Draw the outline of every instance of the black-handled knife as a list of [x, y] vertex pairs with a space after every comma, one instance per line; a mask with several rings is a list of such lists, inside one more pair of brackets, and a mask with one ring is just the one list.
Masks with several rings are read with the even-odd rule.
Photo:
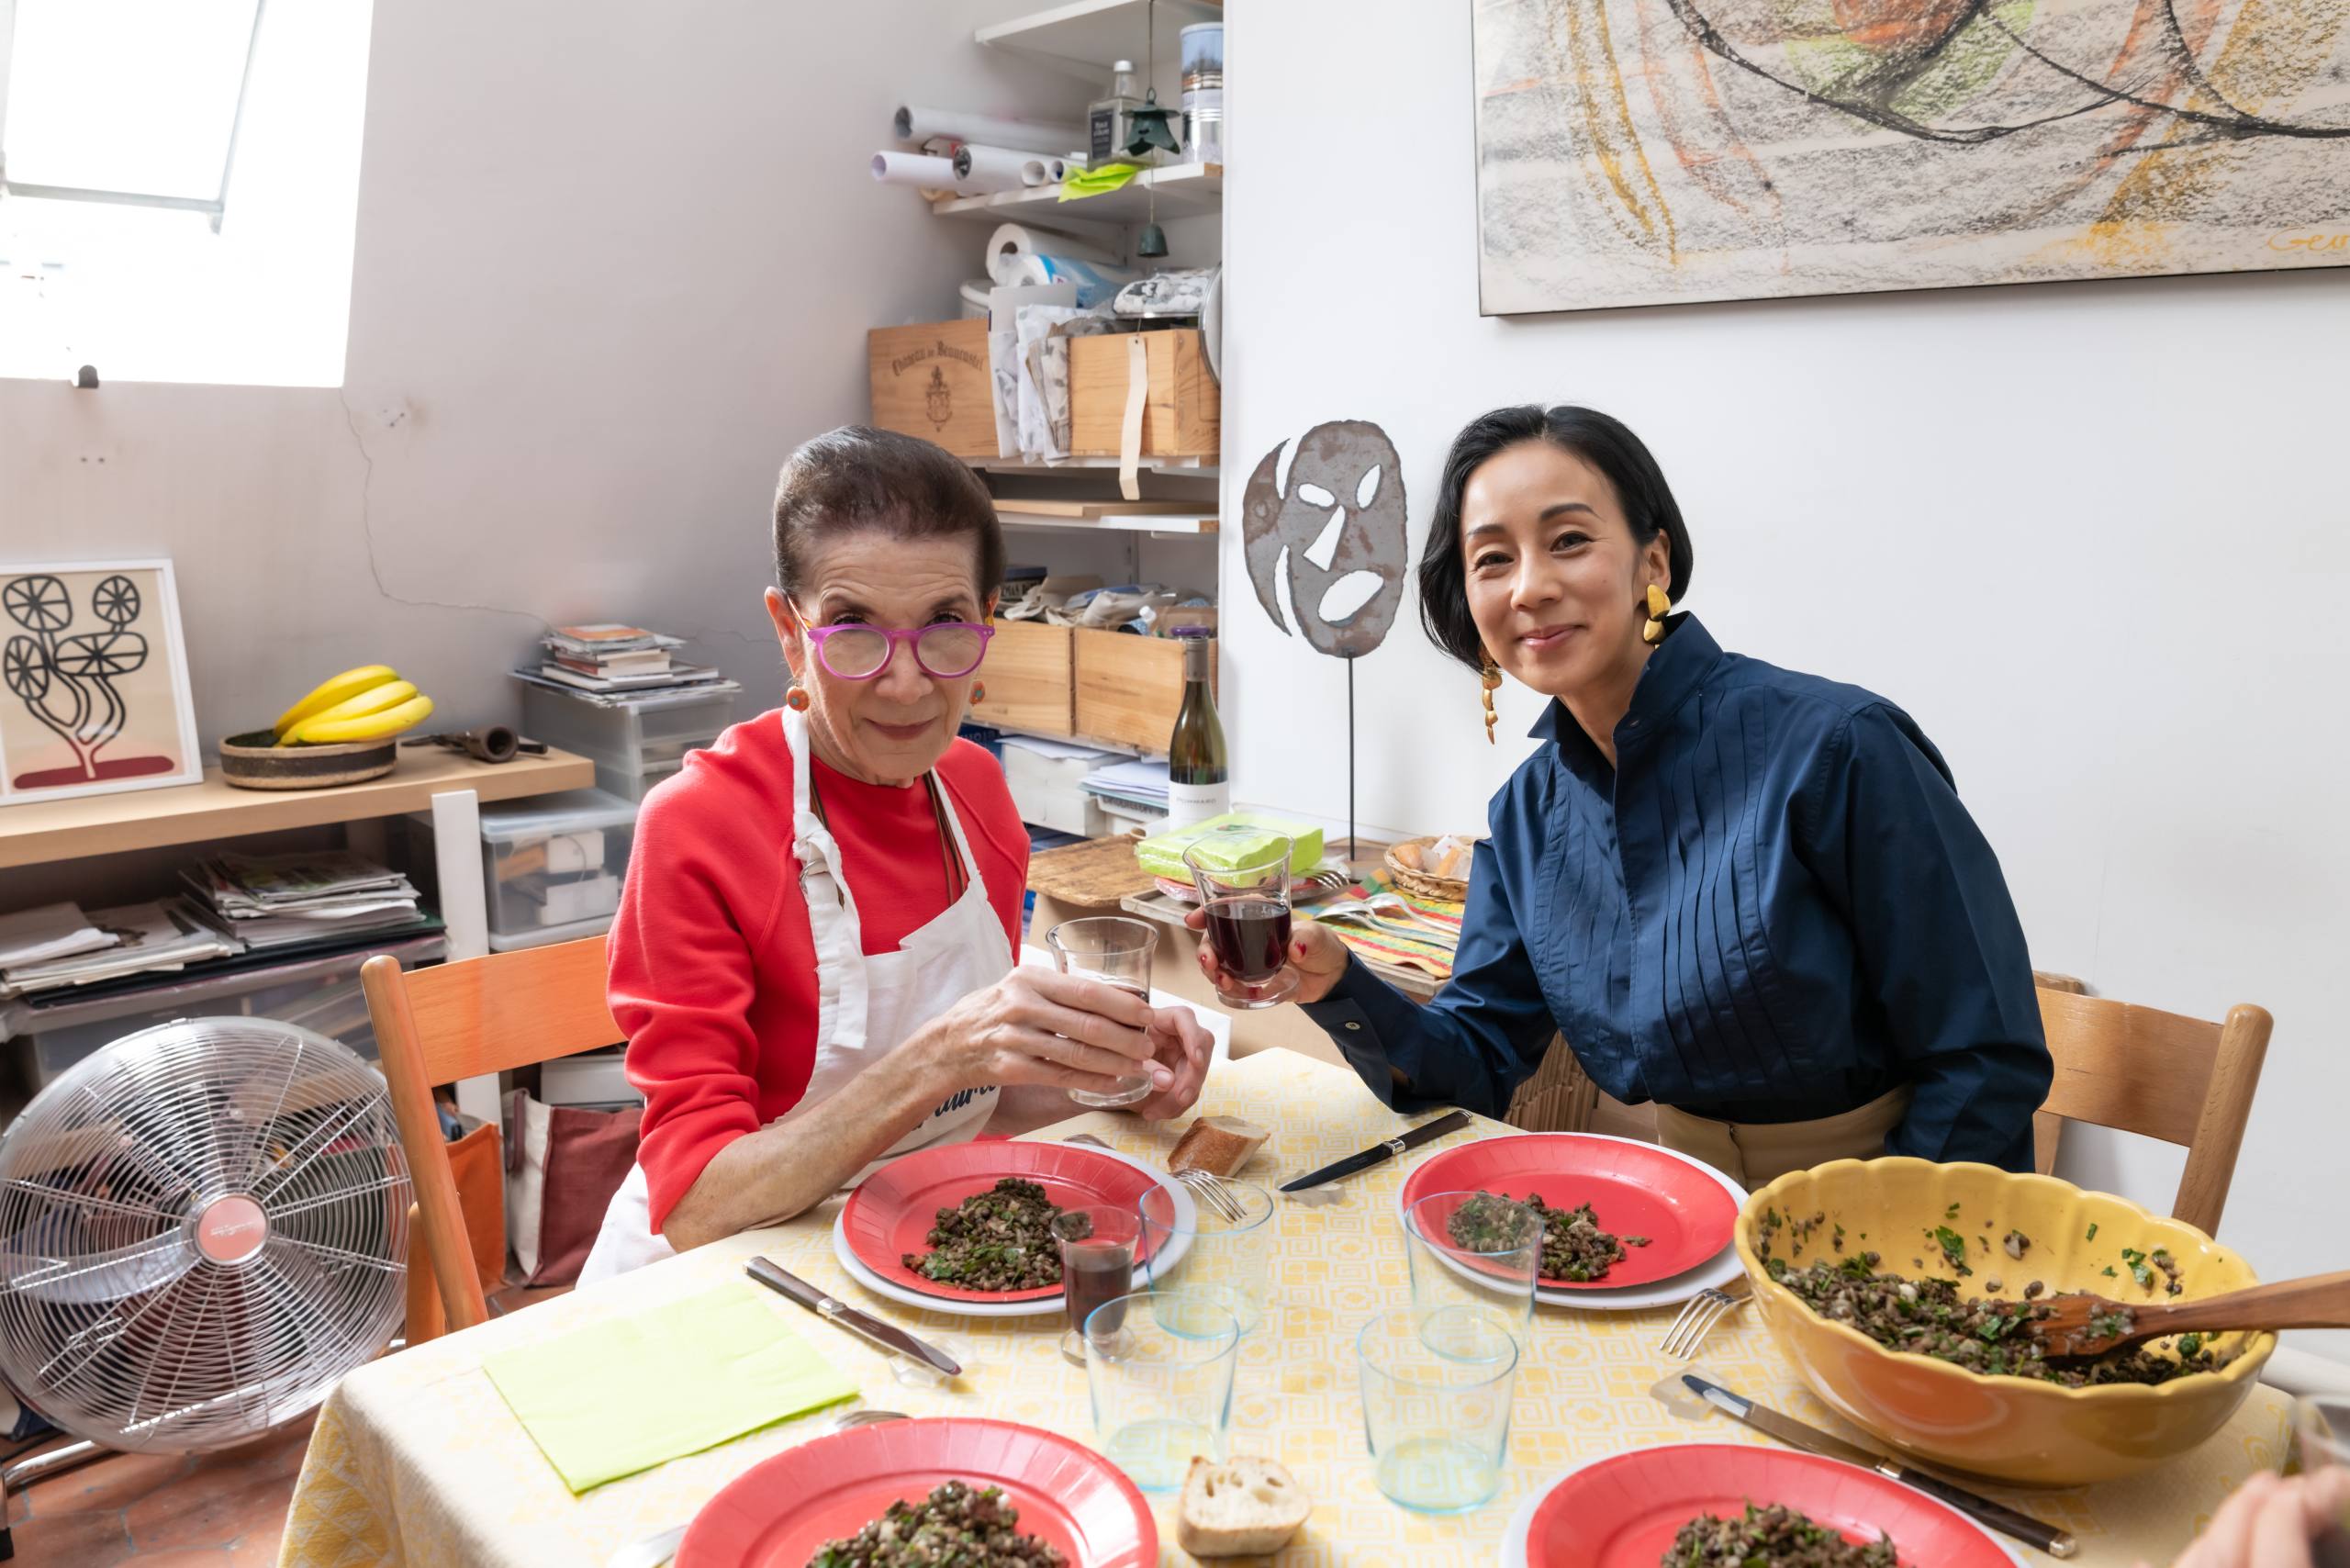
[[1753, 1428], [1800, 1450], [1861, 1466], [1921, 1492], [1981, 1522], [2060, 1560], [2074, 1557], [2077, 1548], [2074, 1536], [2037, 1519], [1774, 1411], [1694, 1374], [1683, 1374], [1681, 1382], [1707, 1402]]
[[748, 1260], [744, 1269], [753, 1279], [834, 1324], [890, 1350], [912, 1357], [950, 1377], [961, 1375], [960, 1364], [940, 1350], [902, 1329], [870, 1316], [828, 1295], [762, 1257]]
[[1468, 1126], [1469, 1114], [1456, 1110], [1393, 1138], [1281, 1185], [1279, 1190], [1287, 1193], [1312, 1188], [1355, 1173], [1398, 1156], [1427, 1142]]

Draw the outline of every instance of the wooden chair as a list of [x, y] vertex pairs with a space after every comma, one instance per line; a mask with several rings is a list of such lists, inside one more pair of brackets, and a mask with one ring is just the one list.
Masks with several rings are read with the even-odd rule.
[[1532, 1132], [1582, 1132], [1590, 1130], [1599, 1093], [1596, 1084], [1587, 1076], [1562, 1036], [1555, 1035], [1537, 1072], [1519, 1084], [1503, 1118], [1512, 1126]]
[[2174, 1217], [2216, 1236], [2273, 1026], [2272, 1015], [2257, 1005], [2241, 1004], [2231, 1009], [2224, 1023], [2213, 1023], [2042, 985], [2037, 991], [2054, 1069], [2053, 1083], [2035, 1124], [2036, 1169], [2051, 1172], [2064, 1120], [2084, 1121], [2150, 1137], [2187, 1148], [2188, 1158], [2174, 1203]]
[[410, 1342], [431, 1337], [431, 1315], [417, 1310], [437, 1289], [448, 1328], [462, 1329], [487, 1321], [489, 1310], [470, 1251], [452, 1168], [431, 1093], [433, 1085], [498, 1072], [613, 1045], [625, 1037], [606, 1004], [605, 938], [600, 935], [557, 945], [462, 960], [406, 973], [393, 956], [378, 955], [362, 967], [362, 981], [414, 1192], [409, 1263]]

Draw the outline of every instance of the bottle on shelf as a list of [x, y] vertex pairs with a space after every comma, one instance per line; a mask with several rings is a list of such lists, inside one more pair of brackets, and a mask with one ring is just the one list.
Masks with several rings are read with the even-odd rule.
[[1091, 166], [1124, 160], [1125, 148], [1133, 137], [1133, 113], [1142, 106], [1138, 76], [1133, 61], [1120, 60], [1113, 63], [1113, 80], [1108, 95], [1090, 105], [1088, 118], [1089, 143], [1087, 152]]
[[1184, 641], [1185, 687], [1169, 745], [1169, 828], [1180, 827], [1225, 814], [1230, 810], [1228, 750], [1209, 684], [1214, 639], [1203, 631], [1178, 634]]

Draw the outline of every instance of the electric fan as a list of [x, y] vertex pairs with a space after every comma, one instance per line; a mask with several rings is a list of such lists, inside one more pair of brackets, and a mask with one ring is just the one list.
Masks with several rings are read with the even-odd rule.
[[[382, 1352], [402, 1318], [410, 1185], [381, 1074], [341, 1044], [305, 1028], [253, 1017], [179, 1019], [119, 1039], [71, 1068], [38, 1095], [0, 1138], [0, 1374], [22, 1400], [81, 1442], [27, 1460], [0, 1475], [0, 1510], [10, 1488], [113, 1450], [185, 1452], [234, 1445], [312, 1409], [343, 1374]], [[13, 1550], [0, 1527], [0, 1558]]]

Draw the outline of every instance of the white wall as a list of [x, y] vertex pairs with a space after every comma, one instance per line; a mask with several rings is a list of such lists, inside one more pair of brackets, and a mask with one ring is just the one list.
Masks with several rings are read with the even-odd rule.
[[330, 390], [122, 384], [80, 393], [54, 384], [0, 379], [0, 559], [168, 554], [176, 560], [203, 739], [264, 723], [317, 678], [354, 663], [393, 662], [436, 698], [453, 726], [514, 717], [510, 669], [547, 621], [619, 617], [676, 632], [746, 684], [745, 711], [776, 700], [778, 659], [757, 600], [767, 576], [767, 512], [779, 460], [801, 438], [867, 412], [863, 333], [871, 326], [950, 316], [987, 231], [974, 223], [933, 219], [911, 191], [876, 186], [865, 169], [901, 97], [1002, 112], [1029, 102], [1081, 106], [1085, 84], [973, 45], [972, 28], [1024, 8], [1015, 0], [880, 0], [823, 8], [729, 0], [681, 6], [413, 0], [375, 6], [346, 388]]
[[[2104, 992], [2210, 1018], [2242, 1000], [2269, 1006], [2277, 1027], [2223, 1232], [2271, 1277], [2350, 1262], [2350, 1062], [2342, 1050], [2350, 855], [2341, 790], [2350, 746], [2340, 694], [2350, 631], [2338, 609], [2350, 572], [2343, 450], [2350, 271], [2136, 281], [1489, 319], [1477, 316], [1472, 76], [1468, 10], [1395, 0], [1240, 6], [1231, 17], [1225, 516], [1262, 453], [1328, 418], [1373, 419], [1395, 437], [1422, 527], [1449, 437], [1477, 411], [1515, 400], [1583, 401], [1624, 417], [1656, 450], [1692, 525], [1697, 559], [1689, 605], [1729, 648], [1871, 687], [1906, 706], [1941, 745], [2004, 864], [2039, 966], [2082, 975]], [[1362, 662], [1361, 819], [1419, 832], [1482, 826], [1484, 801], [1525, 754], [1538, 703], [1521, 688], [1505, 693], [1499, 749], [1483, 744], [1474, 678], [1435, 655], [1415, 622], [1415, 597], [1385, 645]], [[1225, 533], [1226, 721], [1242, 799], [1343, 815], [1344, 669], [1279, 633], [1251, 599], [1237, 528]], [[2180, 1161], [2154, 1146], [2090, 1131], [2066, 1144], [2066, 1174], [2168, 1211]]]

